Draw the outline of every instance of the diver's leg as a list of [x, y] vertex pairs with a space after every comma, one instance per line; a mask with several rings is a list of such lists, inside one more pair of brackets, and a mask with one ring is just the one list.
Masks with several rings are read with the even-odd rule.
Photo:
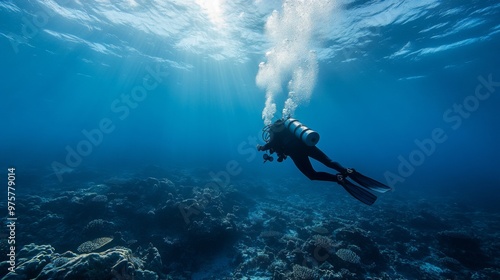
[[318, 148], [315, 146], [308, 148], [308, 155], [314, 159], [320, 162], [326, 166], [335, 170], [343, 174], [347, 174], [347, 169], [345, 168], [337, 162], [332, 161], [331, 159]]
[[329, 173], [323, 172], [318, 172], [314, 170], [308, 156], [305, 154], [300, 154], [296, 155], [290, 155], [290, 156], [297, 167], [303, 174], [311, 180], [329, 181], [334, 182], [338, 182], [337, 176]]
[[292, 155], [290, 156], [299, 170], [311, 180], [316, 180], [336, 182], [342, 186], [347, 192], [357, 199], [364, 203], [368, 205], [372, 205], [376, 201], [377, 197], [368, 191], [354, 184], [347, 180], [341, 175], [338, 177], [334, 175], [324, 172], [317, 172], [314, 170], [307, 154], [299, 154], [297, 155]]

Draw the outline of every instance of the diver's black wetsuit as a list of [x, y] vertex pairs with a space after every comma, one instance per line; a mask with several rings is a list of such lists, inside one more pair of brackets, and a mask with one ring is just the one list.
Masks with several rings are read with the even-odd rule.
[[284, 122], [282, 120], [278, 120], [270, 127], [270, 140], [266, 145], [259, 147], [259, 150], [270, 150], [270, 154], [276, 152], [280, 157], [287, 156], [291, 157], [294, 163], [301, 172], [311, 180], [316, 180], [338, 182], [337, 176], [326, 172], [318, 172], [313, 168], [309, 158], [310, 157], [320, 162], [326, 166], [335, 170], [343, 174], [347, 173], [347, 169], [343, 167], [338, 163], [333, 161], [316, 146], [308, 146], [295, 136], [284, 126]]

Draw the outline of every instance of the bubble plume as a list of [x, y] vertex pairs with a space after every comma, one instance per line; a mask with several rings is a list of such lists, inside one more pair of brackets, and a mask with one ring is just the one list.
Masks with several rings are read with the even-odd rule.
[[256, 82], [259, 87], [266, 91], [266, 100], [262, 115], [265, 124], [270, 124], [277, 110], [275, 97], [282, 92], [283, 82], [288, 84], [288, 96], [283, 106], [282, 116], [292, 116], [299, 105], [309, 101], [316, 82], [318, 71], [318, 63], [316, 54], [313, 50], [314, 46], [320, 43], [319, 34], [325, 26], [329, 26], [328, 22], [331, 17], [334, 6], [334, 0], [285, 0], [282, 5], [282, 12], [274, 11], [268, 19], [265, 26], [265, 34], [272, 46], [266, 54], [267, 62], [260, 62]]

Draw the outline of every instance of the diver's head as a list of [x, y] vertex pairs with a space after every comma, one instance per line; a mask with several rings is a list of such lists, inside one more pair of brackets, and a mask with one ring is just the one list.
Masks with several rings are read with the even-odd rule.
[[285, 121], [282, 119], [277, 119], [271, 126], [271, 132], [275, 133], [279, 133], [283, 131], [285, 128]]
[[285, 124], [285, 120], [281, 119], [277, 119], [275, 122], [265, 126], [262, 130], [262, 139], [268, 144], [271, 139], [271, 134], [274, 133], [278, 133], [284, 130], [285, 129], [284, 122]]

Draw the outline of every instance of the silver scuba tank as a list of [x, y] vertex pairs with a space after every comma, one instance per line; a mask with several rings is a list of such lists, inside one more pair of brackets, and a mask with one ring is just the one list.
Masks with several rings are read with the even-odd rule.
[[318, 142], [320, 138], [320, 135], [316, 132], [307, 127], [301, 123], [297, 120], [292, 118], [288, 118], [285, 122], [285, 127], [291, 132], [305, 144], [309, 146], [315, 146]]

